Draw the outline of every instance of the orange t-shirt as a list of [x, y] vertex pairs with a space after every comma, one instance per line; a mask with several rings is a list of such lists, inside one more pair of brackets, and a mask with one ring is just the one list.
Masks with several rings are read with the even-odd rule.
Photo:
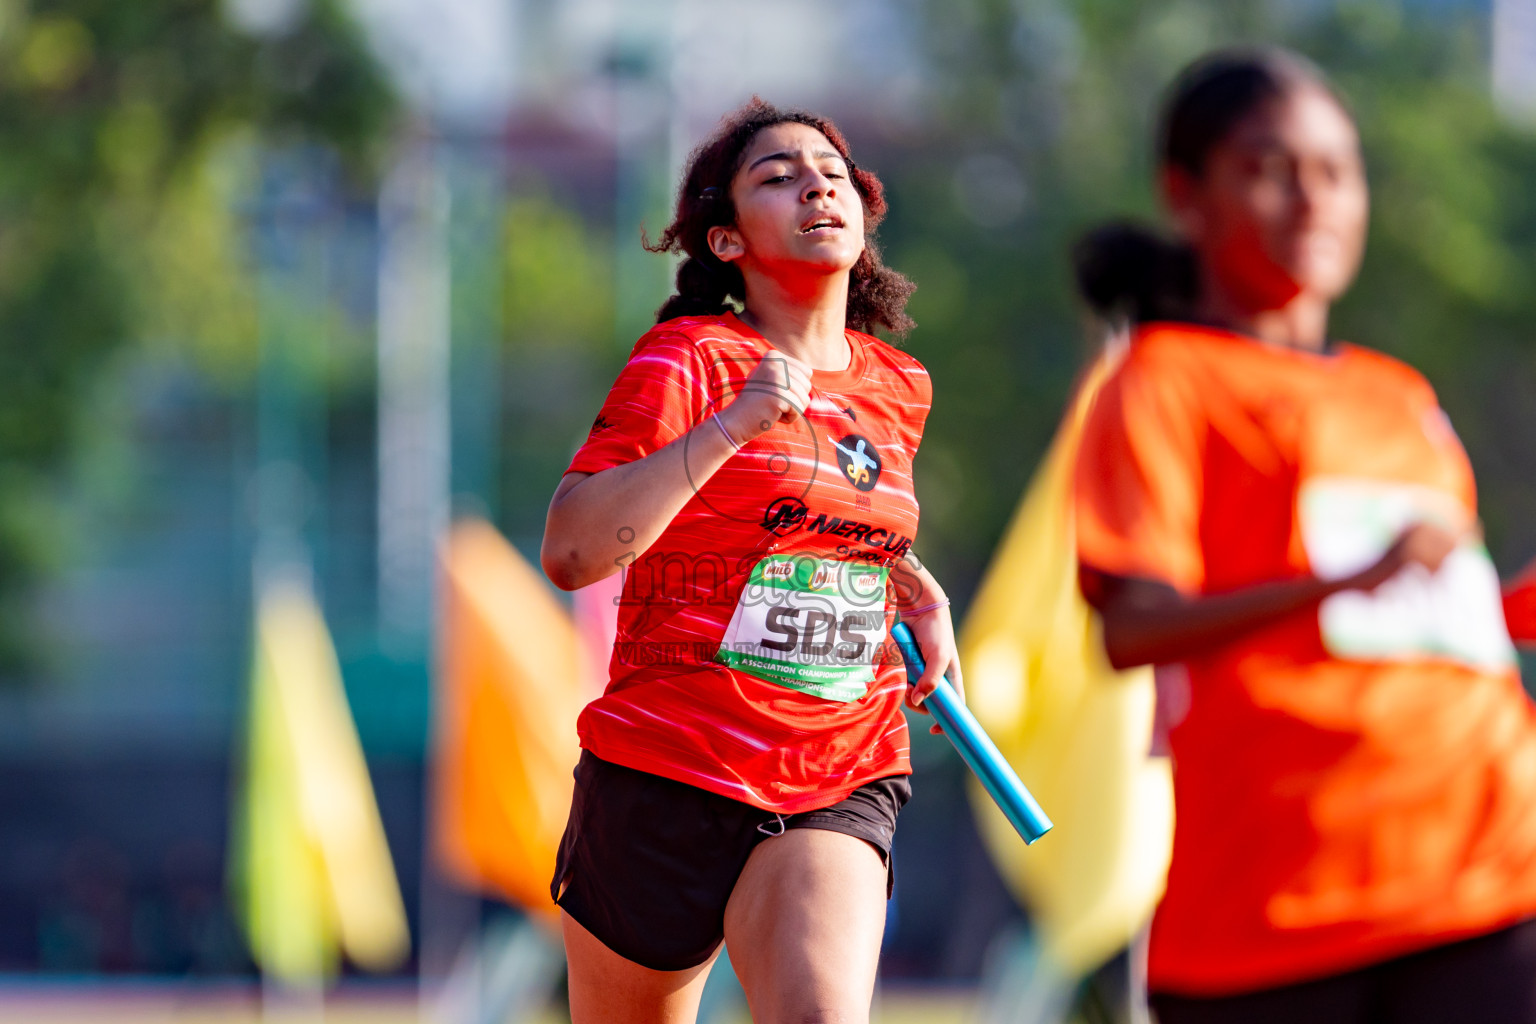
[[[771, 811], [794, 813], [829, 806], [875, 778], [910, 772], [908, 733], [902, 709], [906, 675], [898, 659], [884, 659], [895, 608], [891, 570], [909, 549], [919, 521], [911, 470], [931, 400], [929, 375], [914, 358], [873, 337], [849, 330], [851, 362], [843, 372], [815, 372], [806, 414], [749, 442], [701, 485], [653, 545], [626, 569], [608, 687], [578, 718], [581, 745], [606, 760], [694, 785]], [[729, 403], [771, 346], [739, 318], [730, 315], [673, 319], [657, 326], [639, 340], [568, 471], [594, 473], [646, 456], [679, 438]]]
[[[1198, 995], [1242, 992], [1331, 974], [1500, 927], [1536, 912], [1536, 711], [1520, 685], [1493, 568], [1482, 546], [1468, 541], [1435, 574], [1412, 568], [1370, 593], [1345, 592], [1188, 662], [1188, 713], [1168, 734], [1175, 778], [1176, 822], [1171, 872], [1150, 936], [1150, 983], [1155, 990]], [[1163, 324], [1145, 328], [1094, 404], [1083, 434], [1076, 475], [1077, 542], [1081, 564], [1115, 575], [1163, 581], [1188, 594], [1213, 594], [1311, 573], [1336, 579], [1373, 563], [1408, 522], [1425, 518], [1465, 525], [1477, 515], [1471, 467], [1430, 387], [1414, 370], [1384, 355], [1347, 345], [1325, 355], [1272, 347], [1239, 335], [1195, 326]]]

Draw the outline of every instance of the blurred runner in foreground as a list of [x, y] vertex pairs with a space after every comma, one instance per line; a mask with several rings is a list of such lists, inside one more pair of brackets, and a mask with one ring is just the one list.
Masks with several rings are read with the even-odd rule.
[[689, 161], [673, 222], [655, 249], [683, 254], [674, 295], [636, 347], [551, 502], [541, 560], [552, 580], [568, 590], [627, 568], [609, 685], [579, 718], [583, 754], [553, 888], [562, 911], [575, 1024], [691, 1021], [723, 935], [756, 1021], [867, 1021], [890, 886], [890, 851], [897, 813], [910, 795], [904, 668], [881, 657], [897, 606], [930, 659], [916, 694], [927, 695], [943, 672], [960, 682], [947, 598], [909, 553], [919, 516], [910, 472], [932, 396], [928, 374], [914, 359], [860, 330], [905, 330], [910, 281], [883, 267], [868, 237], [886, 209], [879, 180], [853, 164], [844, 139], [830, 121], [753, 102], [730, 116]]
[[1191, 66], [1175, 83], [1161, 116], [1160, 187], [1179, 241], [1121, 224], [1090, 234], [1078, 252], [1080, 284], [1097, 311], [1138, 324], [1129, 355], [1089, 412], [1077, 465], [1076, 504], [1082, 590], [1103, 615], [1105, 648], [1115, 666], [1182, 664], [1186, 692], [1167, 701], [1175, 783], [1175, 841], [1167, 888], [1151, 929], [1149, 978], [1160, 1022], [1536, 1022], [1536, 810], [1536, 711], [1521, 688], [1494, 569], [1480, 541], [1471, 466], [1428, 384], [1416, 371], [1382, 354], [1329, 339], [1328, 310], [1354, 277], [1365, 240], [1369, 196], [1352, 116], [1318, 71], [1296, 56], [1271, 50], [1215, 53]]

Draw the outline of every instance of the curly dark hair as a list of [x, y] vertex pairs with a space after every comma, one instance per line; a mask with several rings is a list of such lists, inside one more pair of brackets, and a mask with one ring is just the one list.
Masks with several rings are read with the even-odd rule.
[[854, 165], [846, 139], [829, 119], [797, 109], [782, 110], [754, 96], [748, 103], [724, 118], [715, 133], [691, 154], [679, 191], [674, 219], [655, 243], [644, 243], [651, 252], [677, 252], [686, 256], [676, 274], [676, 293], [657, 310], [658, 323], [675, 317], [723, 314], [745, 298], [745, 282], [738, 267], [715, 256], [706, 241], [711, 227], [734, 224], [736, 213], [729, 189], [753, 138], [764, 129], [783, 123], [801, 123], [822, 133], [844, 159], [865, 211], [865, 248], [850, 272], [846, 320], [851, 329], [869, 331], [881, 326], [900, 335], [916, 325], [904, 310], [916, 284], [883, 264], [872, 236], [888, 208], [880, 180], [871, 172]]

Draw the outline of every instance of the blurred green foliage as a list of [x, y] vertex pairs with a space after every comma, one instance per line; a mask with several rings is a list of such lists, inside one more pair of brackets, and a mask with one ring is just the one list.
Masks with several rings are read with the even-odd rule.
[[589, 232], [578, 216], [539, 190], [528, 190], [508, 202], [504, 217], [504, 290], [507, 322], [518, 343], [536, 346], [606, 345], [613, 328], [613, 263], [608, 239]]
[[[517, 186], [503, 214], [502, 279], [504, 394], [498, 493], [499, 524], [525, 552], [537, 550], [549, 497], [579, 444], [586, 438], [604, 394], [624, 362], [633, 339], [615, 343], [622, 256], [616, 252], [610, 227], [594, 227], [540, 183], [528, 180]], [[649, 323], [648, 310], [629, 310], [627, 319]], [[646, 261], [662, 261], [664, 257], [640, 253]], [[630, 244], [639, 252], [638, 236]]]
[[1279, 41], [1310, 55], [1333, 77], [1359, 119], [1374, 191], [1372, 235], [1361, 279], [1336, 312], [1334, 334], [1399, 355], [1429, 376], [1469, 449], [1479, 480], [1491, 546], [1507, 573], [1536, 551], [1536, 135], [1500, 120], [1489, 100], [1485, 19], [1440, 8], [1412, 14], [1389, 2], [1277, 5], [1191, 0], [1146, 4], [1125, 0], [954, 0], [928, 4], [922, 33], [940, 90], [927, 120], [939, 130], [879, 155], [878, 167], [892, 191], [892, 214], [881, 232], [888, 260], [919, 282], [911, 309], [919, 325], [906, 344], [933, 372], [936, 397], [916, 475], [924, 522], [918, 547], [959, 597], [969, 595], [1062, 412], [1074, 378], [1091, 355], [1091, 335], [1073, 295], [1067, 255], [1074, 237], [1109, 215], [1156, 216], [1151, 164], [1157, 96], [1183, 65], [1212, 46]]
[[321, 143], [337, 151], [353, 175], [368, 177], [392, 116], [393, 100], [380, 72], [334, 0], [316, 0], [290, 32], [264, 40], [242, 34], [225, 20], [219, 0], [0, 0], [0, 367], [0, 587], [0, 662], [15, 662], [21, 629], [19, 590], [56, 544], [52, 498], [58, 469], [91, 396], [92, 377], [128, 338], [184, 346], [214, 371], [249, 368], [256, 331], [254, 277], [249, 273], [239, 207], [258, 147]]

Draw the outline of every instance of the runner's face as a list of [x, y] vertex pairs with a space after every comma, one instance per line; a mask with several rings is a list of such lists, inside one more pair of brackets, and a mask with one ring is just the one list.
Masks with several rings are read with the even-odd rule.
[[1170, 170], [1166, 184], [1170, 205], [1201, 260], [1204, 273], [1220, 282], [1225, 291], [1257, 311], [1281, 307], [1302, 293], [1330, 303], [1345, 291], [1356, 272], [1363, 252], [1368, 212], [1368, 193], [1356, 128], [1338, 102], [1319, 87], [1301, 86], [1265, 104], [1238, 123], [1230, 135], [1211, 150], [1200, 179]]
[[849, 271], [864, 249], [864, 212], [861, 200], [851, 180], [848, 165], [822, 133], [805, 125], [789, 122], [764, 129], [750, 143], [731, 187], [737, 221], [729, 228], [712, 229], [710, 243], [720, 258], [739, 260], [744, 271], [751, 267], [774, 277], [800, 274], [807, 270], [823, 274]]

